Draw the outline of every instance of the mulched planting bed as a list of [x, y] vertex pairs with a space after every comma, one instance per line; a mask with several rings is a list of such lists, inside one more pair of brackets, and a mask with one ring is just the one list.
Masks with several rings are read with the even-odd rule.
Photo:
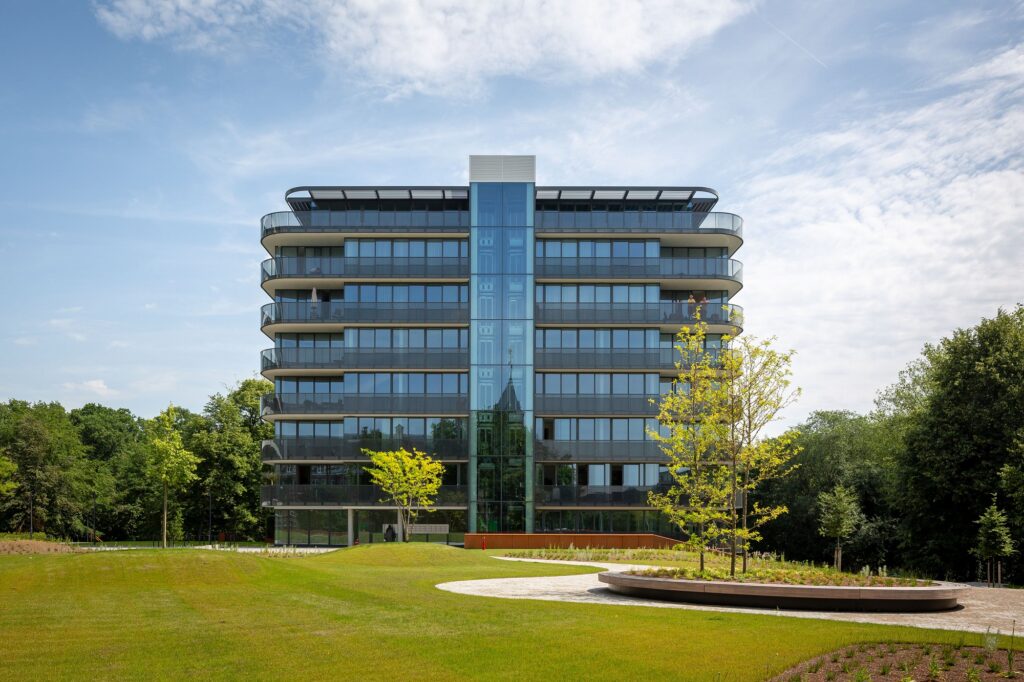
[[35, 540], [0, 540], [0, 555], [23, 555], [46, 554], [63, 554], [78, 553], [82, 551], [64, 543]]
[[[951, 645], [863, 644], [848, 647], [806, 661], [771, 679], [771, 682], [848, 682], [880, 682], [985, 681], [1004, 680], [1010, 678], [1007, 649], [992, 650], [980, 647]], [[1024, 679], [1024, 655], [1018, 650], [1014, 657], [1015, 679]]]
[[668, 579], [717, 581], [747, 583], [849, 587], [922, 587], [932, 585], [931, 581], [923, 581], [907, 578], [844, 573], [820, 568], [804, 570], [782, 569], [757, 569], [731, 576], [727, 571], [710, 569], [703, 572], [685, 568], [652, 568], [648, 569], [627, 571], [631, 575]]

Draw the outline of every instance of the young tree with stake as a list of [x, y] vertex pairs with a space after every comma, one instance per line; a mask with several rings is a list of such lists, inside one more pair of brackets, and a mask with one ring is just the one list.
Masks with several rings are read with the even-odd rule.
[[162, 489], [162, 547], [167, 548], [168, 508], [169, 494], [178, 492], [197, 477], [196, 470], [199, 460], [194, 454], [185, 448], [175, 422], [177, 411], [173, 404], [147, 423], [147, 431], [149, 450], [148, 472], [150, 476]]
[[820, 493], [818, 497], [819, 512], [819, 532], [821, 536], [835, 539], [834, 560], [834, 566], [837, 571], [842, 571], [842, 541], [849, 537], [861, 523], [863, 519], [856, 493], [852, 490], [841, 485], [837, 485], [833, 490]]

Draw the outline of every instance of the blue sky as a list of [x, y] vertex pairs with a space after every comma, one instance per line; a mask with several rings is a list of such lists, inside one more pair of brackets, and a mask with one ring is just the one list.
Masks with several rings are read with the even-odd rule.
[[787, 417], [795, 422], [814, 409], [870, 409], [874, 395], [927, 343], [1024, 299], [1024, 4], [1017, 2], [625, 2], [341, 2], [269, 0], [102, 0], [80, 3], [9, 0], [0, 5], [0, 208], [0, 280], [7, 295], [0, 333], [0, 397], [125, 406], [146, 417], [172, 402], [199, 410], [207, 396], [257, 372], [259, 350], [271, 344], [259, 331], [259, 216], [283, 208], [283, 190], [302, 184], [464, 183], [470, 153], [536, 153], [540, 184], [692, 184], [717, 188], [721, 209], [745, 216], [745, 289], [735, 301], [746, 306], [748, 331], [797, 349], [796, 377], [806, 394]]

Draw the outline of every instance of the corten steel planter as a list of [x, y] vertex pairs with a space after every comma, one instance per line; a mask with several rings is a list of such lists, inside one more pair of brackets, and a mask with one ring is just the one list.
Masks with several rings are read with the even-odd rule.
[[873, 587], [800, 585], [693, 580], [649, 577], [613, 572], [605, 572], [598, 575], [599, 580], [616, 593], [645, 598], [722, 606], [737, 606], [827, 611], [906, 612], [942, 611], [957, 608], [958, 598], [966, 592], [966, 586], [947, 583], [940, 583], [915, 587]]

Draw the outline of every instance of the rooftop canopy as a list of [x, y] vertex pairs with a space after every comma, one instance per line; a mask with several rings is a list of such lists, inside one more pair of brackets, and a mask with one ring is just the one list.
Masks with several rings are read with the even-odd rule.
[[[561, 187], [537, 186], [535, 192], [536, 199], [540, 201], [605, 201], [692, 202], [700, 206], [695, 210], [710, 211], [719, 198], [716, 191], [707, 187], [652, 186], [596, 186], [592, 187], [570, 186]], [[390, 186], [382, 187], [360, 186], [302, 186], [287, 190], [285, 198], [293, 210], [309, 210], [311, 202], [322, 201], [326, 202], [344, 200], [468, 200], [469, 188], [465, 186]]]

